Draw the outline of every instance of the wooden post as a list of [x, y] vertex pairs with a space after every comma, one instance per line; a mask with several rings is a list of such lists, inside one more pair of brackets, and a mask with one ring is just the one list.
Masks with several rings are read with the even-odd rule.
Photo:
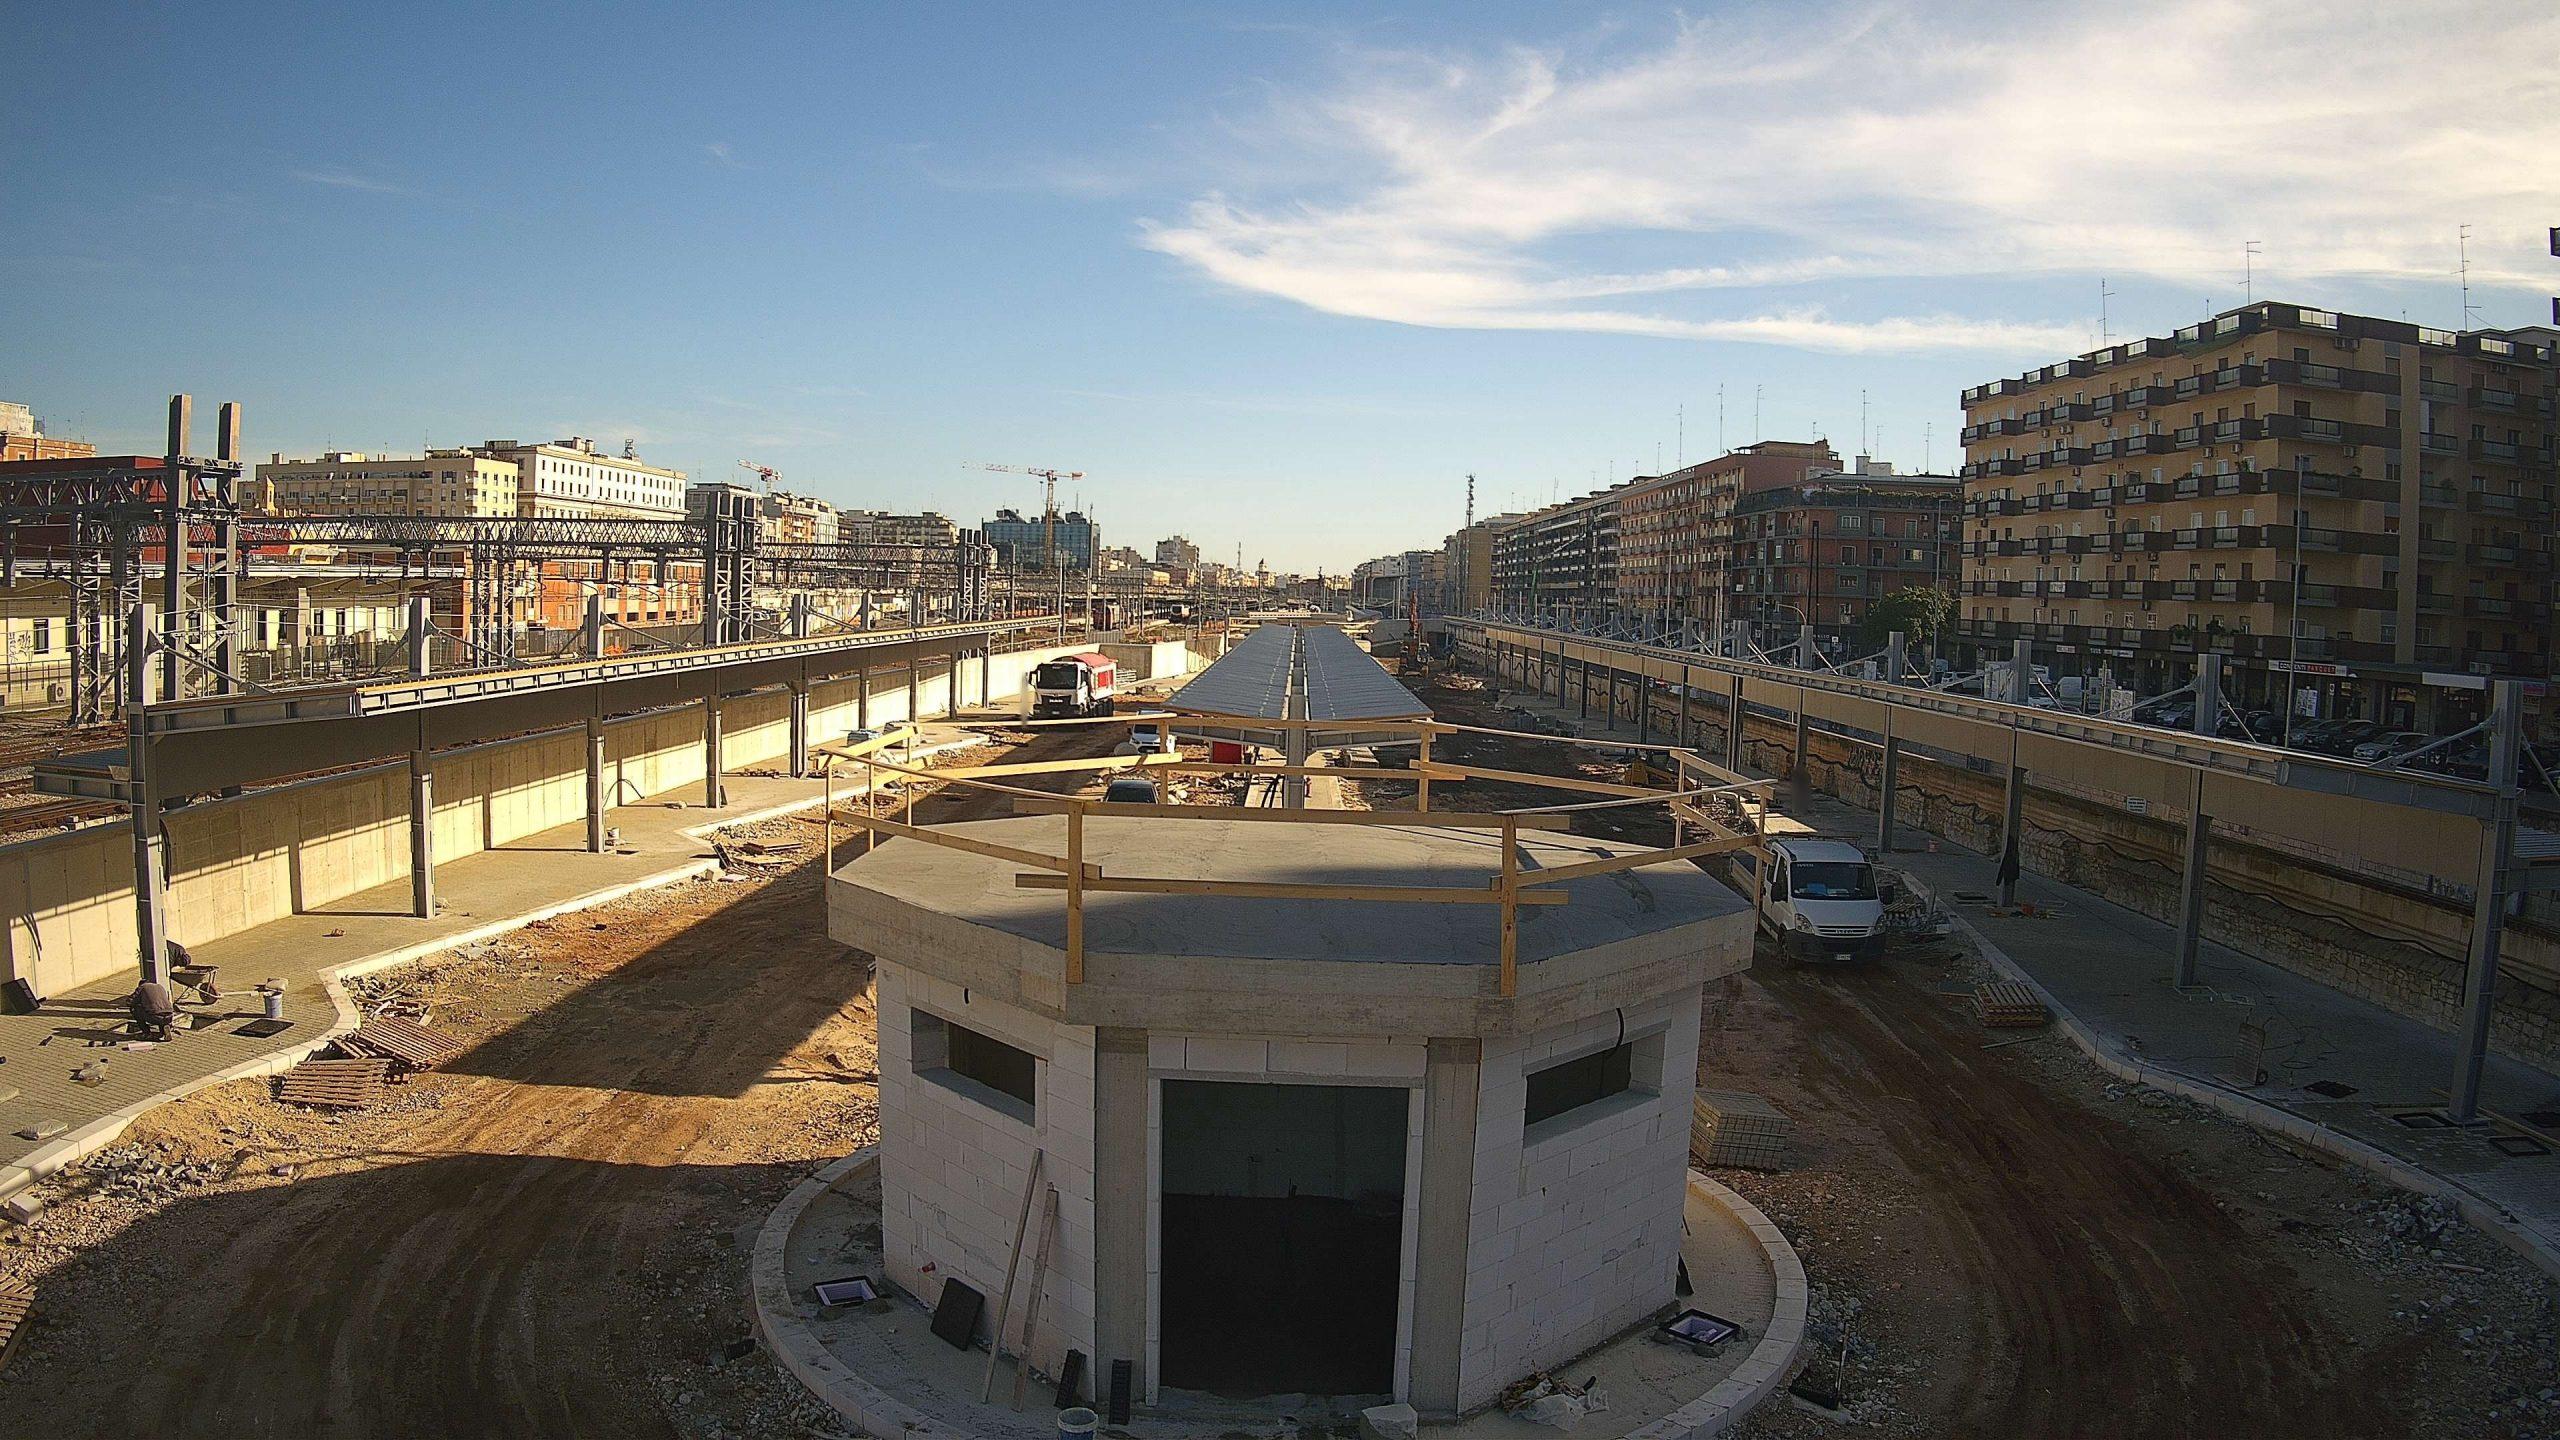
[[1518, 863], [1517, 859], [1518, 827], [1516, 819], [1506, 815], [1502, 831], [1501, 876], [1499, 993], [1506, 998], [1516, 995], [1517, 932], [1518, 922]]
[[1080, 805], [1067, 813], [1067, 938], [1066, 983], [1072, 985], [1084, 983], [1083, 916], [1084, 893], [1083, 834], [1084, 808]]
[[983, 1374], [981, 1404], [991, 1400], [995, 1366], [1002, 1347], [1002, 1340], [1033, 1203], [1039, 1189], [1045, 1162], [1045, 1150], [1035, 1150], [1022, 1197], [1016, 1231], [998, 1304], [992, 1320], [989, 1358]]
[[[1427, 767], [1432, 758], [1432, 746], [1433, 732], [1426, 723], [1419, 735], [1417, 759], [1419, 763]], [[1426, 814], [1430, 808], [1431, 782], [1426, 768], [1418, 784], [1417, 809]]]
[[835, 836], [835, 819], [832, 797], [832, 755], [821, 762], [823, 831], [822, 878], [832, 872], [836, 853]]

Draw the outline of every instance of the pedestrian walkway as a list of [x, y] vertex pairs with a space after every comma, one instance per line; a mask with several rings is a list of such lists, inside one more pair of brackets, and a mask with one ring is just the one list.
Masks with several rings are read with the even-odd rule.
[[[821, 780], [732, 773], [723, 780], [727, 804], [705, 808], [699, 782], [607, 812], [620, 843], [602, 854], [587, 851], [584, 819], [435, 866], [437, 915], [412, 915], [410, 882], [402, 879], [191, 949], [196, 963], [218, 967], [219, 1002], [181, 1004], [181, 1028], [171, 1041], [127, 1049], [125, 1000], [136, 980], [130, 974], [48, 998], [35, 1014], [0, 1015], [0, 1198], [108, 1143], [140, 1112], [205, 1085], [287, 1068], [356, 1021], [337, 982], [718, 868], [705, 837], [710, 830], [817, 805], [823, 793]], [[267, 1034], [257, 985], [281, 982], [285, 1028]], [[919, 757], [966, 740], [929, 729]], [[859, 776], [837, 776], [836, 794], [859, 793]]]
[[[2469, 1217], [2533, 1252], [2543, 1267], [2560, 1275], [2560, 1148], [2534, 1136], [2560, 1131], [2560, 1077], [2501, 1055], [2484, 1067], [2483, 1106], [2499, 1118], [2455, 1128], [2441, 1115], [2456, 1065], [2451, 1034], [2218, 944], [2201, 946], [2195, 986], [2182, 990], [2171, 983], [2175, 928], [2089, 892], [2028, 872], [2015, 891], [2033, 913], [1993, 913], [1997, 861], [1909, 827], [1898, 827], [1888, 865], [1904, 871], [1978, 940], [1990, 960], [2039, 989], [2073, 1037], [2100, 1065], [2122, 1076], [2169, 1089], [2391, 1175], [2398, 1183], [2456, 1199]], [[1777, 808], [1821, 831], [1873, 842], [1877, 816], [1801, 785], [1780, 785], [1773, 798]], [[1532, 713], [1567, 720], [1593, 739], [1632, 741], [1633, 725], [1579, 720], [1540, 697], [1512, 696]]]

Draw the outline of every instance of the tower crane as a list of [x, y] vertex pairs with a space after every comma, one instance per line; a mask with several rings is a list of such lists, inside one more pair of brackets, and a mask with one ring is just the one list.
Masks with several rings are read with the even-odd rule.
[[771, 467], [740, 459], [737, 463], [739, 467], [756, 473], [765, 492], [771, 494], [777, 481], [781, 478], [781, 472]]
[[1055, 538], [1055, 530], [1058, 516], [1055, 501], [1057, 483], [1061, 480], [1077, 480], [1083, 478], [1083, 472], [993, 464], [979, 464], [968, 467], [984, 471], [1025, 475], [1041, 480], [1044, 486], [1043, 525], [1044, 558], [1053, 573], [1059, 570]]

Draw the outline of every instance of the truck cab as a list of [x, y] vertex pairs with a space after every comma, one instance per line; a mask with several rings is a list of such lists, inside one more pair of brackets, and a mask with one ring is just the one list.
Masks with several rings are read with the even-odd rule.
[[1770, 840], [1756, 867], [1754, 900], [1760, 927], [1774, 936], [1791, 959], [1871, 959], [1883, 949], [1884, 909], [1875, 866], [1858, 846], [1838, 839], [1796, 836]]

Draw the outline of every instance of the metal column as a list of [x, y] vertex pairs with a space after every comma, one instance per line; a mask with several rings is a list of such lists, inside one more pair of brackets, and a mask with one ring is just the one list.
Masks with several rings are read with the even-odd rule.
[[706, 770], [704, 803], [707, 807], [717, 808], [724, 804], [722, 777], [722, 717], [720, 697], [715, 694], [704, 698], [704, 761]]
[[413, 748], [409, 754], [409, 840], [413, 914], [421, 918], [432, 918], [434, 914], [434, 865], [432, 835], [434, 807], [433, 772], [429, 752], [423, 748]]
[[869, 667], [865, 659], [856, 673], [857, 697], [857, 728], [871, 729]]
[[187, 476], [183, 461], [190, 449], [191, 397], [177, 394], [170, 399], [165, 466], [163, 522], [165, 535], [162, 596], [160, 618], [168, 634], [160, 649], [160, 695], [172, 701], [185, 697], [178, 645], [186, 638], [185, 571], [190, 529], [186, 509]]
[[957, 720], [962, 713], [962, 662], [964, 651], [964, 647], [952, 649], [946, 666], [947, 679], [946, 690], [947, 718]]
[[128, 703], [129, 824], [133, 842], [137, 943], [142, 981], [164, 984], [169, 980], [168, 945], [167, 841], [162, 808], [152, 769], [145, 708], [156, 699], [152, 673], [154, 622], [153, 607], [145, 603], [133, 606], [125, 619], [126, 691]]
[[2221, 655], [2214, 653], [2198, 655], [2193, 684], [2195, 707], [2193, 728], [2196, 733], [2210, 737], [2218, 734], [2221, 705]]
[[1900, 741], [1893, 732], [1893, 707], [1884, 707], [1881, 770], [1878, 795], [1878, 834], [1876, 849], [1881, 854], [1893, 851], [1898, 793]]
[[2200, 765], [2192, 772], [2189, 814], [2181, 876], [2178, 941], [2173, 963], [2173, 985], [2183, 989], [2194, 985], [2207, 899], [2208, 865], [2212, 820], [2205, 803], [2206, 770]]
[[605, 777], [606, 733], [601, 716], [590, 715], [584, 722], [586, 749], [586, 809], [587, 847], [590, 853], [603, 853], [605, 848], [607, 797]]
[[2025, 705], [2029, 703], [2032, 692], [2032, 640], [2022, 639], [2017, 641], [2011, 668], [2008, 699], [2011, 704]]
[[1888, 632], [1884, 663], [1883, 677], [1888, 684], [1903, 684], [1907, 669], [1907, 641], [1903, 631]]
[[1738, 772], [1743, 768], [1745, 754], [1745, 707], [1742, 676], [1736, 675], [1731, 678], [1726, 715], [1728, 768]]
[[409, 597], [407, 608], [407, 626], [406, 647], [409, 672], [413, 678], [424, 678], [430, 674], [432, 663], [432, 621], [429, 597], [422, 594]]
[[2490, 815], [2483, 823], [2469, 950], [2466, 964], [2463, 1007], [2448, 1113], [2457, 1123], [2468, 1123], [2477, 1117], [2485, 1062], [2489, 1049], [2503, 926], [2510, 899], [2519, 796], [2517, 772], [2521, 746], [2521, 711], [2518, 683], [2499, 679], [2491, 684], [2489, 779], [2498, 788]]
[[805, 778], [808, 773], [810, 701], [809, 686], [804, 676], [788, 682], [790, 708], [788, 722], [789, 773], [795, 778]]

